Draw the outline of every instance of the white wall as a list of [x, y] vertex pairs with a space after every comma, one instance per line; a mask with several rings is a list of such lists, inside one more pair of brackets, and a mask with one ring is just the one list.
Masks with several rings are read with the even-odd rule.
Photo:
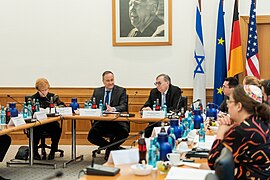
[[[33, 86], [37, 77], [47, 77], [52, 86], [101, 86], [101, 73], [105, 70], [111, 70], [115, 73], [116, 83], [128, 87], [152, 87], [156, 76], [160, 73], [166, 73], [170, 75], [173, 83], [182, 87], [192, 87], [194, 38], [195, 10], [196, 0], [173, 0], [173, 15], [172, 24], [173, 46], [145, 47], [112, 47], [112, 12], [111, 8], [112, 0], [0, 0], [0, 49], [1, 75], [0, 86]], [[215, 47], [215, 39], [217, 12], [219, 0], [202, 0], [203, 31], [205, 44], [207, 74], [207, 87], [213, 87], [213, 74]], [[233, 4], [233, 0], [226, 0], [224, 6], [226, 23], [227, 48], [229, 44]], [[259, 0], [257, 6], [257, 15], [270, 14], [270, 0]], [[241, 15], [249, 15], [250, 0], [241, 0], [239, 10]]]

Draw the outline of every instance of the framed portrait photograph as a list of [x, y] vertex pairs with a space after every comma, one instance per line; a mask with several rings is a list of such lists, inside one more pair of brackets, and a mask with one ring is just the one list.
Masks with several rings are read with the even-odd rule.
[[172, 44], [172, 0], [112, 0], [112, 34], [113, 46], [163, 46]]

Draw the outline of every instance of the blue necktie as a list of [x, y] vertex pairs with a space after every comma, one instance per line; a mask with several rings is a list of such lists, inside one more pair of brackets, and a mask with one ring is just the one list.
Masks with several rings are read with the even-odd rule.
[[110, 105], [109, 104], [109, 97], [110, 91], [106, 91], [105, 99], [104, 106], [104, 110], [108, 109], [106, 108], [106, 104]]

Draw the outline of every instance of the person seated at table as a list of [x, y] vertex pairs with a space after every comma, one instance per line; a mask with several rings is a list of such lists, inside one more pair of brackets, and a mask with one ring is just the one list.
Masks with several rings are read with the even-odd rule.
[[[125, 112], [128, 110], [127, 99], [126, 89], [122, 87], [115, 85], [114, 80], [114, 74], [110, 71], [105, 71], [102, 75], [102, 79], [104, 86], [99, 88], [95, 88], [93, 93], [92, 100], [95, 96], [96, 102], [100, 102], [102, 100], [104, 108], [107, 112]], [[103, 147], [115, 142], [122, 140], [128, 137], [129, 133], [130, 127], [128, 122], [101, 121], [94, 121], [93, 127], [89, 130], [88, 139], [89, 142], [98, 146]], [[105, 160], [107, 160], [109, 156], [111, 150], [116, 150], [120, 148], [120, 146], [124, 141], [106, 149], [105, 156]], [[109, 134], [114, 136], [110, 138], [110, 142], [103, 137]]]
[[220, 106], [219, 105], [219, 110], [225, 113], [229, 112], [228, 111], [227, 105], [226, 102], [229, 98], [230, 95], [234, 89], [234, 87], [236, 87], [239, 83], [237, 79], [233, 77], [228, 77], [227, 79], [226, 77], [223, 83], [222, 90], [224, 94], [224, 99]]
[[6, 135], [1, 135], [0, 138], [0, 162], [2, 162], [9, 148], [11, 143], [11, 139], [10, 136]]
[[[183, 103], [180, 98], [181, 96], [181, 89], [178, 87], [171, 84], [171, 78], [166, 74], [161, 74], [156, 77], [156, 82], [154, 83], [156, 87], [157, 88], [152, 89], [149, 96], [147, 101], [145, 103], [141, 109], [141, 111], [144, 111], [153, 110], [154, 100], [156, 103], [157, 99], [160, 103], [161, 108], [165, 102], [166, 103], [167, 109], [168, 112], [173, 111], [178, 111], [183, 107]], [[145, 137], [150, 137], [152, 133], [153, 128], [161, 125], [159, 124], [161, 123], [149, 123], [149, 125], [145, 130]]]
[[263, 80], [262, 83], [262, 87], [263, 99], [265, 103], [269, 105], [270, 103], [270, 79], [266, 80]]
[[[48, 156], [48, 160], [53, 160], [55, 157], [55, 152], [57, 151], [60, 138], [62, 130], [60, 126], [59, 122], [55, 121], [50, 123], [35, 127], [33, 129], [34, 135], [33, 133], [34, 145], [33, 143], [34, 149], [34, 159], [39, 160], [41, 160], [41, 157], [38, 152], [38, 145], [42, 135], [42, 132], [46, 131], [50, 136], [52, 142], [51, 146], [51, 150]], [[38, 92], [31, 96], [31, 98], [37, 100], [38, 98], [40, 105], [40, 107], [45, 109], [50, 106], [51, 100], [55, 105], [60, 106], [66, 106], [59, 98], [59, 96], [49, 92], [50, 85], [47, 79], [43, 78], [40, 78], [36, 80], [35, 86]]]
[[211, 169], [214, 169], [214, 164], [216, 160], [220, 155], [221, 150], [226, 147], [232, 152], [235, 165], [235, 179], [266, 179], [270, 177], [270, 147], [270, 107], [264, 103], [262, 103], [262, 92], [260, 88], [254, 85], [247, 85], [243, 86], [239, 85], [234, 90], [227, 101], [229, 115], [224, 115], [220, 118], [218, 118], [219, 125], [215, 140], [209, 153], [208, 164]]
[[243, 85], [255, 85], [259, 87], [261, 86], [260, 80], [256, 77], [254, 76], [245, 76], [243, 80]]
[[[0, 162], [2, 162], [9, 148], [11, 143], [11, 139], [10, 136], [6, 135], [1, 135], [0, 138]], [[1, 179], [5, 180], [6, 179], [1, 176], [0, 177], [0, 180], [3, 180]]]

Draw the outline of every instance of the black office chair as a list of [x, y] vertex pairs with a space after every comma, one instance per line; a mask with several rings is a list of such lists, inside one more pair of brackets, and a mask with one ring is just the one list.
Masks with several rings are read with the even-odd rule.
[[[46, 131], [42, 132], [41, 141], [42, 142], [38, 145], [38, 149], [41, 149], [42, 159], [42, 160], [46, 160], [47, 153], [46, 152], [46, 148], [49, 149], [51, 149], [51, 146], [48, 146], [46, 143], [46, 138], [51, 138], [50, 135], [51, 134], [48, 134]], [[64, 151], [60, 149], [57, 149], [57, 151], [55, 151], [60, 153], [60, 157], [63, 157], [64, 155]]]
[[216, 159], [214, 167], [215, 167], [215, 174], [210, 173], [206, 176], [205, 180], [234, 180], [234, 163], [233, 156], [231, 152], [228, 148], [224, 147], [221, 152], [220, 157], [217, 159]]
[[[51, 146], [48, 146], [46, 143], [46, 138], [51, 138], [50, 134], [48, 132], [44, 131], [43, 130], [41, 137], [41, 142], [38, 146], [38, 149], [41, 149], [42, 159], [42, 160], [46, 160], [46, 156], [47, 156], [46, 152], [46, 148], [49, 149], [51, 149]], [[64, 155], [64, 151], [60, 149], [57, 149], [57, 151], [55, 151], [60, 153], [60, 157], [63, 157]], [[25, 96], [25, 102], [28, 102], [29, 98], [32, 102], [32, 96]], [[28, 139], [29, 137], [29, 131], [28, 130], [26, 131], [23, 132], [27, 135]], [[63, 120], [61, 120], [60, 127], [62, 131], [62, 128]]]

